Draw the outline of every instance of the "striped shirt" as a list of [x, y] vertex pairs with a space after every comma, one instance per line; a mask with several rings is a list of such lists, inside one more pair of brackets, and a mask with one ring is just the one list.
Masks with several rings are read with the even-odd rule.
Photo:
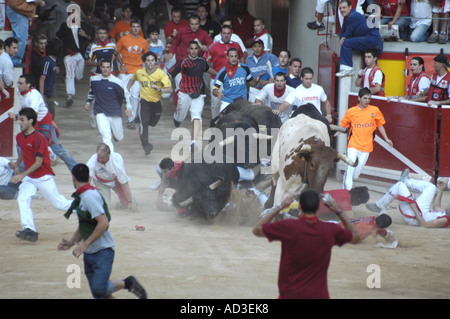
[[[110, 61], [111, 63], [111, 68], [114, 69], [113, 60], [113, 56], [119, 54], [115, 43], [109, 42], [104, 45], [98, 44], [98, 42], [93, 42], [88, 48], [85, 55], [85, 59], [94, 62], [98, 62], [99, 60]], [[91, 73], [96, 74], [100, 74], [101, 72], [99, 66], [91, 66]]]
[[189, 94], [203, 92], [205, 87], [203, 79], [203, 74], [210, 69], [209, 65], [203, 57], [192, 58], [189, 56], [174, 68], [170, 71], [170, 75], [174, 78], [181, 71], [182, 77], [180, 87], [181, 92]]

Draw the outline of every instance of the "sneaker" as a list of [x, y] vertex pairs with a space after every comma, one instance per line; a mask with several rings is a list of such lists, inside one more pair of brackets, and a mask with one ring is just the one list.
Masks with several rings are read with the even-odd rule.
[[127, 128], [131, 130], [135, 130], [136, 129], [135, 125], [133, 121], [130, 122], [129, 120], [127, 123]]
[[439, 36], [439, 34], [435, 32], [434, 32], [428, 37], [427, 42], [430, 43], [434, 43], [438, 42]]
[[405, 182], [409, 177], [410, 170], [407, 168], [403, 170], [399, 179], [398, 182]]
[[139, 124], [140, 122], [140, 120], [139, 116], [136, 116], [134, 120], [134, 123]]
[[179, 122], [174, 119], [173, 122], [174, 120], [174, 126], [178, 128], [181, 124], [181, 122]]
[[149, 155], [151, 151], [153, 148], [152, 144], [148, 144], [143, 147], [144, 149], [145, 155]]
[[66, 107], [70, 107], [74, 104], [73, 103], [72, 95], [68, 95], [66, 99]]
[[354, 73], [352, 69], [346, 69], [348, 70], [343, 70], [335, 74], [337, 77], [341, 77], [352, 76]]
[[128, 290], [130, 292], [137, 296], [140, 299], [147, 299], [147, 295], [145, 290], [142, 285], [138, 282], [134, 276], [130, 276], [125, 279], [131, 281], [131, 285]]
[[150, 186], [150, 189], [154, 191], [158, 190], [160, 188], [161, 182], [161, 181], [158, 182]]
[[26, 240], [32, 242], [36, 242], [38, 239], [38, 233], [28, 228], [25, 229], [20, 231], [18, 231], [15, 233], [16, 237], [22, 240]]
[[323, 23], [319, 24], [318, 25], [317, 21], [314, 21], [307, 23], [307, 27], [312, 30], [316, 30], [321, 31], [325, 30], [325, 27]]
[[371, 210], [370, 211], [379, 213], [383, 210], [377, 206], [376, 203], [370, 204], [371, 203], [367, 204], [366, 205], [367, 209]]
[[446, 44], [448, 39], [447, 34], [448, 33], [440, 33], [438, 37], [438, 43], [441, 44]]

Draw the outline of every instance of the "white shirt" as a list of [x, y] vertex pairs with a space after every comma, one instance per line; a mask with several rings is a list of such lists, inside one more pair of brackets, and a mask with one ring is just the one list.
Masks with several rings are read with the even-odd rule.
[[272, 53], [273, 44], [273, 40], [270, 34], [269, 33], [265, 33], [259, 37], [254, 36], [253, 41], [254, 41], [258, 39], [263, 41], [264, 45], [264, 51]]
[[415, 28], [420, 25], [426, 25], [430, 26], [432, 22], [432, 7], [429, 1], [419, 0], [412, 0], [410, 7], [410, 13], [411, 19], [410, 24], [410, 28], [414, 29]]
[[9, 54], [4, 51], [3, 51], [1, 55], [0, 56], [0, 79], [1, 79], [4, 86], [9, 87], [13, 85], [14, 81], [14, 68], [13, 63]]
[[14, 172], [14, 170], [13, 169], [9, 167], [9, 162], [11, 161], [4, 157], [0, 157], [0, 185], [7, 185], [11, 179]]
[[[17, 90], [17, 94], [18, 94], [21, 107], [21, 109], [29, 107], [35, 110], [37, 114], [37, 120], [38, 122], [42, 120], [47, 114], [48, 110], [40, 92], [32, 87], [29, 92], [23, 95]], [[14, 112], [17, 113], [19, 112]]]
[[121, 155], [115, 152], [111, 152], [109, 160], [106, 164], [101, 164], [97, 159], [97, 152], [90, 158], [86, 164], [89, 168], [90, 174], [94, 179], [100, 182], [98, 178], [108, 181], [103, 183], [105, 185], [109, 187], [115, 187], [115, 179], [117, 178], [120, 184], [125, 184], [131, 180], [126, 173], [124, 165], [124, 161]]
[[372, 68], [367, 68], [365, 72], [365, 74], [363, 82], [363, 87], [367, 88], [372, 87], [376, 84], [378, 84], [382, 85], [383, 75], [382, 71], [378, 70], [375, 72], [374, 77], [372, 83], [372, 85], [369, 85], [369, 76], [371, 72]]
[[[256, 99], [260, 100], [263, 104], [269, 106], [271, 109], [276, 110], [278, 106], [284, 102], [289, 94], [295, 90], [293, 87], [286, 85], [286, 89], [284, 93], [281, 97], [275, 97], [274, 91], [275, 83], [270, 83], [265, 86], [260, 90], [256, 96]], [[288, 119], [289, 119], [292, 108], [292, 104], [291, 106], [287, 108], [280, 114], [281, 122], [284, 123]]]
[[[233, 33], [232, 34], [230, 40], [230, 41], [237, 42], [241, 48], [242, 52], [247, 52], [247, 50], [241, 39], [237, 34]], [[219, 34], [214, 37], [214, 42], [218, 42], [222, 39], [220, 34]]]
[[306, 88], [303, 84], [299, 85], [294, 91], [289, 94], [285, 101], [291, 105], [295, 105], [300, 106], [309, 103], [313, 104], [322, 115], [321, 106], [321, 102], [325, 102], [327, 100], [327, 96], [324, 91], [322, 87], [316, 84], [312, 83], [310, 88]]

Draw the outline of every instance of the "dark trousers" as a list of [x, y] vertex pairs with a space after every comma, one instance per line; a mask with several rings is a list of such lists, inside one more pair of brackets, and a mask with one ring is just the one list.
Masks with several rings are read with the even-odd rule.
[[155, 127], [161, 117], [162, 111], [162, 105], [160, 101], [156, 102], [149, 102], [141, 98], [139, 115], [140, 119], [140, 138], [142, 146], [149, 144], [148, 139], [148, 126]]

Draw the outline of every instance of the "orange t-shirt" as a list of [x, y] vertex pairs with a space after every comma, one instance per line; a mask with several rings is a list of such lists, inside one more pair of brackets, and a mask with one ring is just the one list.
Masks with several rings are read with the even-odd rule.
[[[143, 67], [142, 55], [149, 51], [148, 43], [147, 40], [142, 37], [135, 38], [130, 34], [121, 38], [117, 43], [117, 51], [121, 54], [123, 63], [127, 69], [129, 74], [133, 74], [139, 69]], [[122, 69], [120, 73], [124, 73]]]
[[385, 120], [383, 115], [377, 107], [369, 105], [366, 109], [360, 109], [359, 106], [355, 106], [349, 109], [341, 121], [341, 126], [350, 129], [349, 136], [348, 147], [356, 149], [363, 152], [373, 152], [373, 145], [374, 133], [377, 128], [385, 124]]
[[[118, 41], [124, 36], [130, 34], [130, 28], [131, 24], [130, 23], [126, 23], [122, 20], [121, 20], [114, 24], [114, 26], [111, 31], [110, 30], [109, 36], [117, 41]], [[143, 38], [144, 36], [143, 31], [141, 29], [140, 34]]]

